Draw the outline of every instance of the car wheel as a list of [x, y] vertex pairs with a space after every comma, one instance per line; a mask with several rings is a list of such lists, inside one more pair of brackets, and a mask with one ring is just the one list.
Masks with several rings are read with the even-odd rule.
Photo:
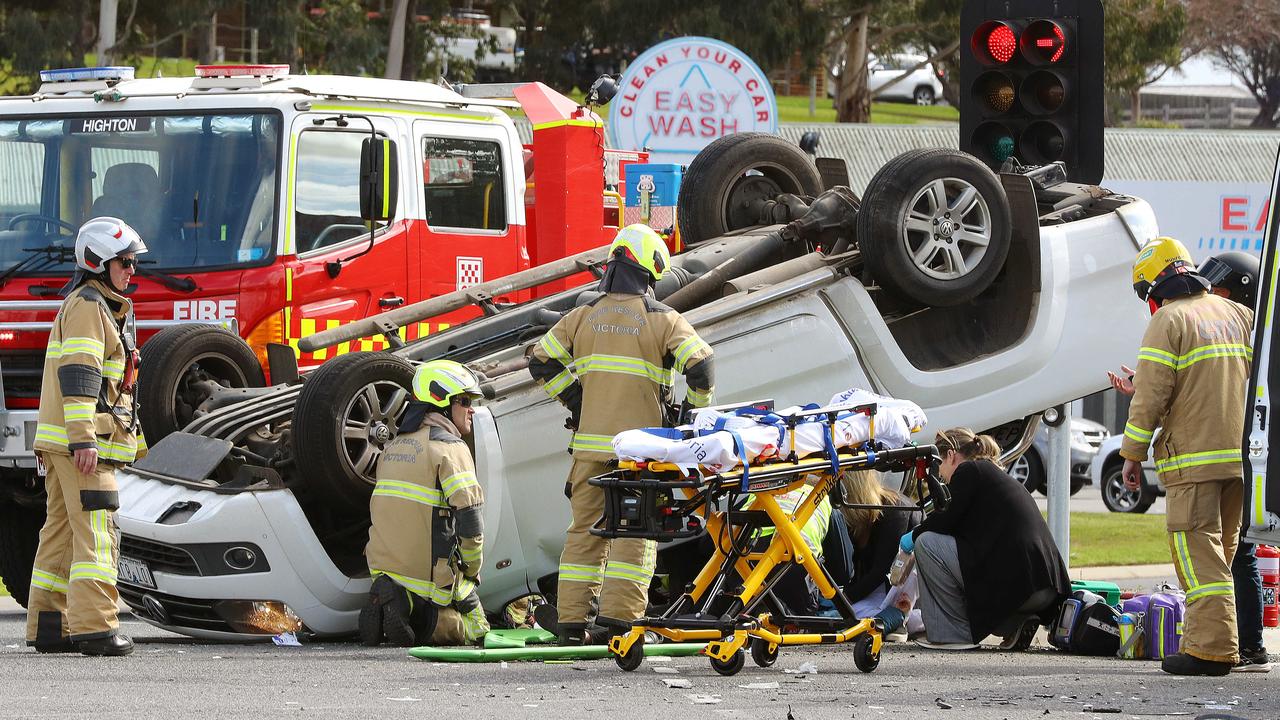
[[1038, 455], [1034, 449], [1028, 448], [1010, 467], [1008, 472], [1010, 476], [1017, 480], [1031, 493], [1045, 490], [1045, 481], [1043, 465]]
[[900, 300], [932, 306], [948, 306], [966, 303], [988, 288], [1003, 267], [1012, 240], [1009, 203], [997, 176], [973, 156], [954, 150], [936, 148], [907, 151], [882, 167], [869, 183], [856, 222], [857, 241], [870, 274], [884, 291]]
[[293, 441], [299, 476], [337, 507], [350, 507], [366, 513], [374, 485], [377, 462], [387, 442], [394, 438], [412, 395], [410, 389], [415, 368], [406, 360], [383, 352], [356, 352], [340, 356], [322, 365], [305, 380], [292, 419]]
[[153, 446], [165, 436], [183, 428], [192, 421], [199, 406], [220, 388], [262, 387], [265, 383], [263, 369], [253, 350], [237, 335], [219, 326], [199, 324], [185, 324], [165, 328], [141, 345], [137, 394], [140, 422], [148, 444]]
[[925, 86], [921, 86], [914, 89], [913, 98], [917, 105], [926, 106], [930, 106], [934, 104], [936, 100], [934, 91], [931, 87]]
[[1101, 483], [1101, 493], [1104, 504], [1111, 512], [1130, 513], [1145, 513], [1155, 501], [1155, 494], [1144, 482], [1142, 488], [1138, 491], [1131, 491], [1124, 487], [1122, 473], [1123, 467], [1120, 463], [1107, 468], [1104, 472]]
[[813, 162], [799, 147], [776, 136], [763, 133], [738, 133], [717, 139], [699, 152], [683, 175], [678, 202], [678, 214], [682, 239], [687, 245], [720, 236], [733, 230], [760, 225], [760, 204], [783, 193], [817, 197], [823, 190], [820, 176]]
[[27, 507], [11, 501], [0, 500], [0, 580], [11, 595], [23, 608], [27, 607], [33, 564], [39, 541], [39, 534], [46, 518], [45, 509], [38, 507]]

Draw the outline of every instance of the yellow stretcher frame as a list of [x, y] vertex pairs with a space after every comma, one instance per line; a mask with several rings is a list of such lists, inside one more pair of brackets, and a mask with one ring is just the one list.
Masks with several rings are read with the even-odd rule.
[[[732, 676], [745, 665], [744, 649], [753, 638], [752, 659], [761, 666], [772, 665], [781, 646], [828, 644], [856, 641], [855, 666], [868, 673], [878, 666], [884, 628], [877, 619], [854, 619], [852, 608], [808, 546], [800, 532], [823, 499], [829, 496], [845, 470], [902, 469], [903, 462], [914, 464], [918, 476], [936, 465], [936, 449], [930, 445], [878, 452], [867, 450], [838, 452], [835, 463], [826, 454], [795, 460], [793, 432], [790, 459], [747, 467], [750, 488], [743, 488], [743, 468], [720, 474], [704, 474], [702, 488], [678, 487], [690, 504], [685, 507], [685, 515], [702, 514], [707, 532], [716, 540], [713, 554], [693, 582], [691, 590], [674, 603], [665, 616], [638, 619], [629, 632], [613, 637], [608, 645], [623, 670], [635, 670], [643, 658], [643, 637], [648, 631], [675, 642], [708, 641], [703, 653], [708, 656], [715, 671]], [[736, 599], [727, 615], [744, 613], [764, 601], [773, 572], [784, 563], [801, 565], [825, 599], [835, 600], [847, 624], [827, 632], [787, 632], [788, 619], [776, 619], [768, 613], [734, 619], [732, 632], [726, 632], [727, 620], [721, 620], [721, 627], [681, 627], [676, 609], [697, 609], [707, 600]], [[745, 511], [764, 511], [775, 530], [766, 549], [743, 552], [735, 545], [727, 511], [712, 509], [708, 501], [716, 495], [749, 492], [754, 496]], [[665, 463], [621, 461], [615, 476], [647, 471], [651, 473], [673, 473], [687, 480], [679, 466]], [[791, 514], [784, 510], [775, 497], [802, 487], [812, 475], [817, 477], [813, 489]], [[730, 566], [742, 580], [741, 591], [735, 595], [718, 593], [709, 599], [708, 594], [729, 575]], [[807, 414], [829, 413], [833, 422], [835, 408], [824, 408]], [[609, 485], [604, 475], [592, 484]], [[870, 406], [868, 414], [874, 427], [874, 406]]]

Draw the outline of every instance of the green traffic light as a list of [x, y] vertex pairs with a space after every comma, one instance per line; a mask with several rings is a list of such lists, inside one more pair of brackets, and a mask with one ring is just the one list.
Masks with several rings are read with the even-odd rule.
[[1004, 135], [995, 139], [990, 148], [992, 157], [998, 162], [1002, 163], [1012, 155], [1014, 151], [1014, 141], [1012, 137]]

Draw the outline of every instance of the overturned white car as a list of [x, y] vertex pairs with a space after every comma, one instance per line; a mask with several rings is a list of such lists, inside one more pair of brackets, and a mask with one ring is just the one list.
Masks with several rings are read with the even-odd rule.
[[[940, 149], [907, 152], [884, 167], [859, 198], [836, 181], [825, 192], [809, 159], [776, 138], [733, 135], [709, 146], [687, 171], [680, 202], [686, 249], [657, 288], [658, 298], [681, 310], [716, 351], [718, 403], [773, 398], [780, 405], [822, 400], [845, 388], [858, 387], [918, 403], [929, 416], [928, 432], [959, 424], [993, 433], [1013, 452], [1030, 444], [1039, 410], [1103, 389], [1106, 370], [1133, 356], [1146, 319], [1131, 295], [1128, 270], [1136, 248], [1157, 234], [1154, 216], [1144, 200], [1064, 181], [1060, 165], [998, 176], [962, 152]], [[560, 492], [569, 464], [563, 409], [534, 384], [524, 366], [525, 350], [563, 313], [595, 292], [590, 284], [506, 309], [488, 303], [486, 316], [387, 352], [343, 354], [296, 381], [209, 398], [192, 424], [155, 444], [149, 457], [121, 475], [120, 594], [142, 619], [170, 630], [198, 637], [260, 637], [298, 626], [319, 636], [352, 633], [369, 583], [364, 557], [372, 476], [382, 444], [394, 435], [414, 363], [442, 357], [461, 361], [485, 375], [492, 398], [475, 415], [474, 446], [478, 474], [486, 494], [483, 602], [492, 612], [525, 593], [552, 591], [569, 510]], [[597, 268], [603, 251], [593, 251], [313, 336], [302, 343], [314, 347], [377, 333], [521, 287]]]

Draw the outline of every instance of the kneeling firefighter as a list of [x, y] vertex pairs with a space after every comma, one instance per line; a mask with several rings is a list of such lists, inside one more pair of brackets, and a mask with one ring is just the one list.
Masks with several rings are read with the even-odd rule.
[[[662, 425], [675, 373], [683, 373], [687, 384], [685, 407], [709, 406], [713, 392], [712, 351], [680, 314], [651, 297], [652, 287], [670, 265], [670, 255], [661, 237], [648, 226], [637, 224], [623, 228], [612, 243], [598, 298], [567, 313], [534, 347], [529, 366], [533, 378], [568, 408], [573, 436], [570, 446], [573, 461], [565, 491], [570, 500], [572, 517], [560, 562], [555, 613], [545, 604], [535, 611], [540, 626], [558, 633], [562, 645], [598, 641], [613, 631], [624, 631], [647, 610], [647, 592], [656, 564], [656, 542], [636, 539], [604, 539], [589, 532], [604, 511], [604, 491], [587, 480], [608, 471], [608, 462], [614, 460], [611, 439], [622, 430]], [[598, 597], [598, 631], [588, 629], [589, 613]]]
[[119, 535], [114, 512], [120, 507], [115, 470], [145, 454], [133, 392], [138, 359], [131, 331], [132, 303], [124, 294], [135, 271], [137, 254], [148, 252], [144, 242], [132, 228], [117, 218], [99, 217], [87, 221], [78, 232], [75, 244], [76, 272], [64, 291], [67, 295], [51, 328], [44, 366], [34, 450], [46, 471], [47, 513], [33, 566], [26, 634], [27, 644], [42, 652], [80, 652], [87, 655], [125, 656], [133, 651], [133, 641], [117, 631]]
[[490, 628], [476, 591], [482, 564], [483, 529], [481, 512], [484, 496], [476, 477], [473, 459], [463, 437], [472, 431], [473, 401], [482, 396], [477, 377], [461, 364], [447, 360], [434, 360], [419, 366], [412, 381], [415, 400], [410, 402], [396, 438], [387, 443], [377, 466], [377, 481], [370, 504], [371, 524], [366, 554], [373, 585], [358, 620], [361, 643], [374, 647], [384, 640], [404, 648], [418, 644], [457, 645], [478, 642]]

